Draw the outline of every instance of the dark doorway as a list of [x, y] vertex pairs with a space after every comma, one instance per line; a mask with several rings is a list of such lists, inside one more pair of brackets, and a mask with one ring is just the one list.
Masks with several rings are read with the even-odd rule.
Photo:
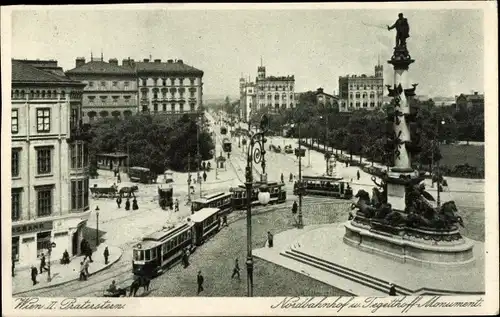
[[74, 256], [78, 254], [78, 231], [74, 233], [72, 237], [72, 255]]

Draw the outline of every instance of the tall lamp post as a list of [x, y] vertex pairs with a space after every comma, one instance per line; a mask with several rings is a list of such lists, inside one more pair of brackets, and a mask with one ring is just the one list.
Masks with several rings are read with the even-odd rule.
[[246, 216], [247, 228], [247, 258], [246, 262], [247, 274], [247, 285], [248, 297], [253, 297], [253, 270], [252, 241], [252, 232], [251, 211], [253, 184], [253, 161], [257, 164], [261, 163], [262, 168], [261, 183], [260, 191], [258, 195], [258, 200], [263, 206], [270, 202], [270, 194], [267, 189], [267, 178], [265, 172], [265, 135], [268, 129], [268, 120], [266, 115], [264, 115], [261, 120], [261, 131], [256, 133], [250, 138], [250, 142], [247, 148], [247, 165], [245, 171], [246, 180], [247, 210]]
[[98, 206], [97, 205], [95, 210], [96, 212], [96, 249], [99, 243], [99, 210], [100, 210]]
[[200, 175], [201, 158], [200, 151], [200, 143], [199, 139], [201, 120], [201, 115], [200, 115], [197, 122], [197, 152], [196, 156], [197, 172], [197, 181], [199, 184], [199, 191], [200, 199], [202, 196], [202, 183]]
[[190, 165], [191, 157], [189, 152], [188, 154], [188, 182], [187, 180], [188, 188], [188, 202], [186, 203], [190, 203], [191, 201], [191, 176]]
[[51, 255], [52, 249], [56, 247], [56, 243], [52, 242], [48, 245], [47, 252], [48, 250], [48, 269], [47, 281], [50, 282], [51, 282]]
[[[437, 195], [436, 204], [439, 211], [441, 204], [440, 200], [441, 184], [440, 164], [440, 160], [437, 160], [436, 165], [436, 176], [435, 174], [437, 181]], [[443, 119], [437, 121], [436, 128], [436, 132], [434, 140], [434, 146], [435, 148], [439, 148], [439, 140], [440, 128], [441, 126], [446, 124], [445, 120]], [[432, 165], [434, 168], [434, 150], [433, 148], [432, 155]]]
[[301, 125], [299, 120], [298, 125], [298, 149], [296, 153], [297, 158], [298, 156], [299, 164], [299, 173], [298, 177], [297, 190], [299, 198], [298, 224], [299, 229], [303, 228], [303, 224], [302, 203], [303, 190], [302, 177], [302, 167], [301, 158], [305, 155], [305, 151], [306, 150], [302, 151], [301, 144]]

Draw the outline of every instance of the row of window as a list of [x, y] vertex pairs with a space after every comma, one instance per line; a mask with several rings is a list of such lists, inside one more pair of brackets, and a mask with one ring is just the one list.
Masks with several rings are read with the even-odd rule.
[[[88, 167], [89, 163], [88, 145], [84, 143], [72, 143], [70, 146], [71, 160], [70, 165], [72, 169], [76, 169]], [[53, 147], [51, 146], [44, 146], [42, 147], [36, 147], [37, 171], [37, 175], [47, 175], [52, 173], [52, 155]], [[13, 148], [11, 154], [11, 169], [12, 177], [15, 178], [20, 177], [20, 173], [21, 167], [20, 163], [21, 153], [21, 148]]]
[[351, 89], [361, 90], [359, 89], [367, 90], [381, 89], [384, 87], [381, 85], [357, 85], [351, 84], [350, 86], [350, 90]]
[[[51, 108], [38, 108], [36, 111], [36, 116], [37, 132], [45, 133], [50, 132], [51, 126]], [[19, 109], [11, 109], [11, 133], [16, 135], [19, 131]]]
[[[171, 104], [170, 105], [170, 109], [167, 108], [168, 104], [162, 104], [162, 111], [164, 112], [171, 111], [175, 113], [175, 104], [173, 103]], [[188, 111], [195, 111], [195, 107], [196, 105], [195, 103], [191, 103], [190, 102]], [[154, 112], [158, 112], [159, 110], [159, 104], [154, 103], [153, 106], [153, 110]], [[184, 104], [179, 104], [179, 112], [181, 113], [185, 111], [184, 106]]]
[[[99, 116], [103, 118], [107, 117], [110, 115], [116, 118], [120, 117], [122, 114], [121, 112], [117, 110], [111, 112], [104, 110], [98, 113], [95, 111], [89, 111], [87, 114], [87, 116], [91, 119], [89, 120], [94, 120], [95, 118]], [[126, 117], [130, 116], [133, 114], [132, 111], [128, 110], [124, 110], [126, 111], [123, 111], [123, 116]]]
[[[259, 106], [260, 107], [262, 108], [268, 106], [266, 107], [272, 108], [272, 104], [270, 103], [267, 104], [267, 105], [263, 103], [260, 103]], [[275, 103], [274, 108], [276, 109], [280, 108], [280, 104], [279, 103]], [[286, 108], [286, 104], [281, 104], [281, 108], [284, 109]], [[291, 103], [289, 105], [290, 108], [293, 108], [295, 104]]]
[[[49, 216], [53, 214], [53, 206], [54, 200], [53, 195], [54, 185], [35, 186], [36, 196], [36, 212], [37, 218]], [[89, 179], [83, 179], [81, 180], [75, 180], [71, 181], [71, 210], [87, 209], [89, 205]], [[22, 198], [23, 188], [13, 188], [11, 191], [11, 217], [12, 221], [19, 221], [22, 216]]]
[[[29, 93], [30, 99], [54, 99], [58, 98], [58, 91], [56, 90], [31, 90]], [[11, 98], [14, 99], [25, 99], [28, 93], [27, 91], [21, 90], [17, 90], [17, 89], [11, 91]], [[61, 91], [60, 94], [60, 98], [64, 98], [67, 96], [66, 95], [65, 91]]]
[[[107, 97], [109, 96], [99, 96], [99, 103], [103, 104], [103, 105], [107, 103], [108, 98]], [[89, 102], [89, 104], [95, 104], [96, 96], [88, 96]], [[119, 96], [111, 96], [111, 99], [113, 104], [117, 104], [119, 100]], [[124, 96], [124, 102], [125, 104], [129, 104], [130, 102], [131, 96]]]
[[[349, 94], [350, 98], [353, 99], [354, 95], [358, 99], [362, 97], [362, 98], [366, 99], [368, 96], [368, 94], [367, 93], [363, 93], [362, 95], [358, 92], [354, 94], [352, 93]], [[371, 99], [375, 98], [375, 94], [376, 93], [372, 92], [369, 94], [369, 98]], [[381, 96], [382, 94], [383, 93], [379, 92], [378, 91], [377, 96]]]
[[[274, 96], [274, 100], [278, 100], [280, 99], [280, 95], [279, 94], [275, 94]], [[282, 94], [281, 97], [282, 100], [286, 100], [287, 99], [287, 95], [286, 94]], [[265, 99], [265, 93], [264, 95], [263, 93], [259, 95], [259, 99]], [[272, 94], [267, 94], [267, 99], [270, 100], [272, 99]], [[294, 95], [292, 94], [289, 95], [290, 100], [292, 100], [294, 99]]]
[[[88, 83], [88, 87], [94, 88], [99, 86], [105, 88], [103, 87], [107, 87], [107, 82], [105, 81], [96, 82], [94, 83], [93, 81], [89, 81]], [[130, 82], [128, 81], [124, 81], [123, 84], [124, 89], [127, 90], [130, 85]], [[119, 82], [118, 81], [112, 81], [111, 84], [112, 87], [117, 88], [119, 84]]]
[[[169, 86], [174, 86], [176, 81], [176, 78], [164, 78], [160, 79], [156, 78], [152, 78], [154, 86], [158, 86], [158, 85], [160, 82], [162, 86], [167, 86], [167, 85], [167, 80], [171, 81]], [[185, 78], [178, 78], [178, 80], [179, 86], [183, 86]], [[192, 86], [196, 85], [195, 84], [195, 78], [189, 78], [190, 84]], [[142, 86], [147, 86], [147, 79], [144, 78], [140, 80], [142, 81]]]
[[[366, 108], [368, 107], [368, 103], [367, 102], [363, 102], [362, 104], [360, 102], [356, 102], [355, 104], [356, 108], [360, 108], [361, 106], [362, 105], [362, 107]], [[375, 107], [376, 103], [374, 102], [370, 102], [369, 105], [371, 108]], [[380, 107], [382, 104], [382, 102], [380, 101], [376, 104]], [[353, 105], [353, 102], [350, 102], [350, 106], [352, 109]]]
[[[143, 99], [147, 99], [149, 95], [150, 94], [146, 91], [143, 91], [141, 97]], [[195, 98], [196, 96], [195, 91], [190, 91], [190, 93], [189, 97], [191, 98]], [[159, 96], [158, 92], [153, 92], [153, 99], [158, 99], [159, 97], [157, 96]], [[168, 95], [167, 91], [161, 94], [163, 98], [169, 98]], [[183, 91], [179, 91], [179, 98], [184, 98], [184, 93]], [[170, 98], [176, 98], [175, 96], [175, 92], [171, 92], [171, 96]]]
[[260, 90], [271, 90], [278, 91], [283, 90], [281, 91], [286, 91], [288, 90], [293, 91], [294, 87], [293, 85], [288, 86], [284, 85], [276, 85], [273, 84], [269, 85], [259, 85], [258, 88]]

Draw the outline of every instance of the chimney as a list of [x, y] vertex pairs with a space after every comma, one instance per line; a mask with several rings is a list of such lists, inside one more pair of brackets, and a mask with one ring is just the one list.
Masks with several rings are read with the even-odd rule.
[[77, 58], [76, 59], [76, 65], [75, 67], [77, 68], [84, 65], [85, 63], [85, 58], [83, 57], [79, 57]]
[[476, 91], [475, 90], [474, 95], [478, 95], [478, 92]]
[[161, 59], [155, 59], [154, 62], [157, 63], [161, 63]]
[[144, 61], [142, 62], [148, 63], [149, 61], [150, 60], [146, 58], [142, 60]]
[[178, 62], [176, 63], [183, 64], [183, 60], [180, 59], [175, 62]]
[[122, 66], [128, 67], [129, 65], [130, 67], [129, 60], [127, 59], [123, 59], [122, 62]]
[[319, 93], [323, 93], [323, 88], [318, 88], [317, 91]]
[[118, 66], [118, 60], [115, 58], [111, 58], [113, 59], [109, 59], [109, 64], [111, 64], [117, 66]]
[[173, 63], [173, 59], [169, 59], [168, 58], [167, 63]]

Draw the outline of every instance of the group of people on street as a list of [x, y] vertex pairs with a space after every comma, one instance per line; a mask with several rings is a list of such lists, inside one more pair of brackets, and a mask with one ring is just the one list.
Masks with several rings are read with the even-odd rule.
[[43, 270], [48, 271], [49, 269], [46, 264], [46, 259], [44, 253], [42, 253], [40, 257], [40, 264], [39, 268], [40, 268], [39, 272], [35, 265], [32, 265], [31, 268], [31, 279], [33, 283], [33, 285], [36, 285], [38, 283], [37, 278], [38, 274], [41, 274], [45, 271]]
[[[132, 201], [132, 210], [137, 210], [139, 209], [138, 204], [136, 197], [134, 197]], [[131, 206], [130, 200], [131, 199], [127, 198], [125, 204], [125, 210], [129, 211]], [[116, 200], [116, 201], [118, 208], [121, 208], [122, 199], [121, 196], [118, 196]]]

